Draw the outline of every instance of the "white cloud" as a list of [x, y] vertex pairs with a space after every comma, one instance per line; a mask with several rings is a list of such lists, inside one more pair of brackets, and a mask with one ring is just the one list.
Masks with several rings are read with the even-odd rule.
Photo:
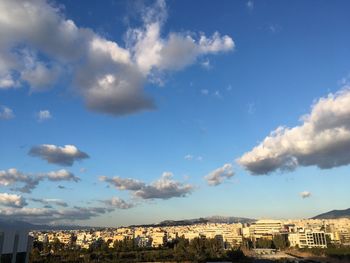
[[46, 63], [39, 61], [33, 53], [27, 50], [22, 50], [23, 61], [24, 67], [20, 74], [21, 80], [26, 81], [29, 85], [32, 91], [44, 91], [50, 88], [56, 81], [59, 75], [60, 70], [58, 65], [50, 65]]
[[211, 68], [211, 64], [209, 59], [205, 59], [207, 60], [204, 60], [201, 64], [202, 67], [206, 69], [210, 69]]
[[138, 180], [127, 178], [125, 179], [118, 177], [109, 178], [105, 176], [100, 177], [100, 180], [108, 183], [114, 186], [120, 190], [127, 190], [132, 191], [133, 196], [143, 199], [167, 199], [175, 197], [184, 197], [189, 194], [193, 191], [193, 186], [186, 184], [181, 183], [176, 181], [172, 179], [173, 174], [169, 172], [164, 172], [161, 177], [161, 178], [150, 184], [147, 184]]
[[27, 204], [25, 200], [22, 196], [14, 194], [2, 193], [0, 193], [0, 205], [11, 207], [23, 207], [27, 205]]
[[121, 209], [129, 209], [133, 207], [134, 207], [134, 205], [133, 203], [129, 203], [122, 199], [117, 197], [112, 197], [111, 199], [107, 200], [103, 200], [102, 202], [109, 206]]
[[11, 119], [15, 117], [13, 110], [5, 106], [1, 106], [0, 104], [0, 119], [2, 119], [6, 120]]
[[258, 145], [238, 159], [238, 163], [244, 167], [253, 174], [257, 175], [270, 173], [277, 170], [286, 171], [290, 171], [295, 169], [299, 166], [316, 166], [322, 169], [328, 169], [340, 166], [350, 164], [350, 156], [348, 153], [350, 149], [350, 89], [344, 89], [344, 90], [320, 99], [312, 106], [310, 114], [306, 115], [301, 118], [302, 124], [293, 128], [279, 127], [268, 136]]
[[2, 89], [6, 89], [15, 88], [19, 86], [19, 83], [15, 80], [13, 78], [10, 73], [5, 73], [4, 75], [0, 76], [0, 90]]
[[195, 156], [191, 154], [188, 154], [184, 156], [184, 159], [188, 161], [196, 160], [199, 161], [203, 161], [203, 157], [201, 156]]
[[[53, 171], [45, 173], [30, 174], [26, 174], [13, 168], [6, 170], [0, 170], [0, 185], [5, 186], [16, 186], [10, 190], [13, 190], [28, 193], [35, 189], [40, 182], [44, 180], [55, 181], [71, 181], [78, 182], [80, 179], [73, 174], [65, 170]], [[22, 185], [21, 188], [18, 184]]]
[[303, 199], [311, 197], [311, 192], [307, 191], [304, 191], [300, 193], [300, 195]]
[[129, 190], [133, 191], [138, 190], [145, 186], [145, 183], [141, 182], [141, 181], [130, 178], [121, 178], [117, 176], [112, 178], [107, 177], [105, 176], [101, 176], [99, 180], [104, 181], [112, 185], [118, 189], [121, 190]]
[[42, 174], [41, 177], [46, 178], [51, 181], [73, 181], [77, 182], [81, 180], [78, 177], [74, 176], [74, 174], [64, 169], [62, 169], [57, 171], [53, 171], [46, 173]]
[[232, 164], [227, 163], [211, 172], [206, 176], [205, 177], [206, 182], [207, 180], [208, 185], [213, 186], [220, 185], [218, 184], [224, 183], [222, 182], [226, 179], [228, 179], [235, 175], [234, 174], [232, 166]]
[[40, 110], [37, 114], [38, 121], [40, 122], [48, 120], [52, 118], [52, 116], [49, 110]]
[[188, 184], [183, 184], [179, 182], [172, 180], [173, 174], [169, 172], [164, 172], [161, 177], [161, 178], [149, 185], [147, 185], [139, 190], [135, 191], [134, 194], [137, 197], [144, 199], [169, 199], [175, 197], [185, 197], [193, 191], [193, 187]]
[[162, 83], [159, 76], [162, 71], [179, 70], [197, 61], [200, 56], [230, 51], [234, 49], [234, 43], [231, 37], [226, 35], [222, 36], [216, 31], [210, 38], [201, 33], [198, 38], [194, 32], [182, 33], [171, 32], [165, 37], [161, 37], [161, 30], [167, 16], [165, 1], [157, 1], [153, 6], [145, 8], [141, 15], [143, 26], [136, 28], [131, 28], [127, 30], [125, 47], [102, 37], [88, 28], [79, 27], [71, 20], [65, 18], [61, 9], [43, 0], [34, 1], [4, 0], [0, 2], [0, 31], [2, 35], [0, 42], [0, 88], [18, 87], [24, 83], [28, 83], [32, 91], [40, 91], [54, 86], [59, 75], [71, 77], [73, 86], [83, 98], [87, 107], [91, 110], [114, 115], [122, 115], [156, 108], [153, 100], [144, 93], [144, 86], [147, 81], [155, 81]]
[[28, 154], [35, 157], [38, 157], [45, 160], [49, 163], [66, 166], [72, 166], [74, 162], [84, 159], [89, 158], [89, 157], [86, 153], [79, 150], [76, 146], [72, 145], [66, 145], [62, 147], [60, 146], [46, 144], [42, 144], [44, 145], [35, 146], [31, 148]]

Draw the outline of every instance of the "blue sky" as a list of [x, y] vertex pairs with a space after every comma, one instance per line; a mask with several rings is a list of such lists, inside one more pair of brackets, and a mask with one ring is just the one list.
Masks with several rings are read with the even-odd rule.
[[[0, 213], [36, 222], [61, 223], [71, 222], [63, 210], [84, 212], [82, 208], [100, 208], [107, 209], [73, 222], [77, 224], [115, 226], [214, 215], [225, 215], [258, 218], [293, 218], [310, 217], [327, 210], [348, 208], [350, 195], [348, 188], [350, 182], [347, 152], [348, 136], [338, 144], [331, 144], [317, 128], [320, 122], [327, 125], [336, 119], [340, 123], [326, 129], [343, 128], [348, 132], [348, 79], [350, 68], [349, 1], [221, 1], [219, 6], [211, 1], [194, 2], [176, 1], [139, 1], [132, 3], [128, 1], [71, 1], [29, 2], [33, 7], [47, 10], [47, 16], [53, 18], [53, 25], [42, 23], [47, 17], [38, 17], [38, 24], [18, 25], [15, 21], [31, 16], [19, 2], [0, 0], [4, 13], [8, 7], [18, 11], [7, 15], [7, 23], [0, 20], [0, 32], [8, 41], [0, 41], [0, 78], [13, 82], [1, 82], [0, 95], [0, 131], [0, 176], [8, 176], [8, 169], [15, 168], [27, 177], [21, 181], [1, 181]], [[273, 136], [267, 153], [252, 149], [257, 146], [279, 126], [300, 127], [305, 123], [316, 127], [311, 135], [299, 128], [296, 135], [288, 135], [288, 131], [283, 131], [281, 137], [287, 144], [284, 151], [277, 147], [281, 141]], [[44, 158], [65, 158], [64, 154], [56, 155], [59, 148], [46, 154], [43, 145], [65, 146], [74, 145], [78, 151], [88, 154], [89, 158], [68, 157], [73, 159], [72, 166]], [[126, 77], [128, 92], [98, 97], [99, 92], [115, 91], [119, 86], [109, 86], [103, 91], [102, 80], [109, 81], [108, 75], [114, 81]], [[112, 53], [89, 53], [87, 46], [97, 39], [102, 39], [101, 46], [110, 48], [118, 57], [118, 61], [111, 59]], [[80, 31], [71, 31], [78, 36], [76, 41], [69, 42], [74, 36], [57, 33], [61, 21], [71, 21]], [[160, 28], [159, 42], [148, 44], [142, 41], [149, 26], [157, 24]], [[18, 191], [15, 186], [26, 184], [30, 178], [40, 178], [39, 183], [29, 192]], [[124, 185], [121, 178], [129, 178], [144, 185], [134, 191]], [[64, 169], [71, 174], [58, 180], [45, 173]], [[171, 172], [173, 176], [165, 175], [163, 187], [152, 183], [158, 181], [164, 172]], [[152, 54], [151, 49], [160, 43], [163, 49], [160, 54]], [[305, 149], [292, 143], [300, 139], [309, 143]], [[56, 206], [51, 199], [58, 199], [67, 203], [66, 207]], [[157, 189], [157, 194], [148, 198], [145, 191]], [[50, 116], [39, 118], [38, 113], [45, 110], [50, 112]], [[101, 180], [101, 176], [120, 178], [115, 181]], [[28, 154], [35, 146], [42, 150], [37, 154]], [[175, 35], [180, 42], [170, 43], [170, 35]], [[41, 215], [48, 212], [57, 213], [57, 218]], [[184, 45], [189, 38], [196, 44], [190, 47]], [[208, 42], [200, 45], [200, 36], [205, 36]], [[124, 62], [124, 52], [129, 52], [131, 58]], [[244, 161], [238, 161], [246, 153], [251, 153]], [[207, 184], [208, 175], [214, 180], [212, 185]], [[324, 168], [325, 159], [331, 160], [331, 164]], [[310, 113], [311, 118], [305, 121], [302, 116]], [[320, 97], [330, 104], [319, 104]], [[177, 189], [164, 187], [169, 182]], [[121, 206], [121, 200], [125, 201], [130, 207]], [[40, 74], [40, 65], [48, 67]], [[77, 182], [72, 179], [73, 174], [81, 179]], [[12, 110], [12, 114], [6, 114], [5, 107]], [[19, 197], [23, 204], [13, 204]], [[120, 49], [108, 46], [115, 42]], [[149, 97], [153, 102], [152, 106], [147, 105]], [[334, 150], [330, 159], [327, 150]], [[225, 164], [229, 164], [225, 173], [222, 168]], [[300, 196], [305, 190], [310, 196]], [[336, 142], [339, 134], [332, 133]], [[267, 163], [272, 160], [275, 166], [271, 167]], [[337, 150], [339, 145], [344, 145], [345, 149]], [[109, 202], [113, 196], [118, 202]], [[156, 55], [159, 60], [151, 64]], [[141, 63], [141, 55], [147, 57]]]

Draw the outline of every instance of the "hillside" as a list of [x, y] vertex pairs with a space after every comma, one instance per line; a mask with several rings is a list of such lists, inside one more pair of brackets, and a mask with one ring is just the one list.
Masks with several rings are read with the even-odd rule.
[[334, 210], [318, 215], [312, 218], [315, 219], [331, 219], [346, 218], [350, 218], [350, 208], [342, 210]]

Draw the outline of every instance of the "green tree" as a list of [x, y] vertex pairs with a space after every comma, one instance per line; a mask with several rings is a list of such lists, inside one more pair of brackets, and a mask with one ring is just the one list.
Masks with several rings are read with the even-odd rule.
[[282, 249], [282, 250], [287, 248], [289, 245], [289, 243], [286, 235], [275, 235], [273, 238], [273, 243], [274, 247], [278, 249]]
[[272, 248], [273, 246], [273, 244], [272, 240], [264, 238], [259, 238], [256, 243], [256, 247], [259, 248]]

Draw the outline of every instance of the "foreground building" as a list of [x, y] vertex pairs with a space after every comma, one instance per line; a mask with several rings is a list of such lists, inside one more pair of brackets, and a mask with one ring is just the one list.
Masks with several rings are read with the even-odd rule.
[[28, 231], [24, 229], [18, 229], [10, 227], [0, 227], [0, 263], [27, 263], [29, 259], [29, 254], [32, 248], [32, 244], [33, 238], [28, 235]]

